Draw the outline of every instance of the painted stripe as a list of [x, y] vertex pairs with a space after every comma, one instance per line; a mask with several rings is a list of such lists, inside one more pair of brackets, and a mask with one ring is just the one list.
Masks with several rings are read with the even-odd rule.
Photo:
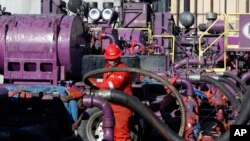
[[123, 79], [123, 76], [119, 75], [118, 77], [119, 79]]
[[110, 89], [114, 89], [114, 86], [112, 82], [110, 81], [108, 81], [108, 84]]
[[97, 78], [97, 82], [99, 83], [103, 82], [103, 79]]

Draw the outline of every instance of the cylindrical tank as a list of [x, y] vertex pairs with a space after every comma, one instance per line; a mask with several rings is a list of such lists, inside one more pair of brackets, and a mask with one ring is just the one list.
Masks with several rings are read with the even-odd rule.
[[6, 31], [8, 27], [8, 22], [12, 19], [8, 17], [10, 16], [1, 16], [0, 21], [0, 74], [3, 74], [4, 63], [3, 59], [4, 60], [5, 47]]
[[83, 54], [79, 45], [84, 43], [82, 21], [76, 16], [68, 16], [57, 14], [35, 14], [33, 15], [23, 15], [1, 16], [0, 25], [0, 52], [0, 71], [4, 70], [4, 75], [6, 79], [17, 80], [47, 80], [56, 82], [60, 73], [69, 74], [73, 76], [81, 76], [81, 69], [80, 65]]
[[81, 59], [82, 61], [83, 53], [82, 48], [80, 48], [80, 44], [85, 44], [85, 41], [83, 35], [83, 26], [81, 20], [77, 17], [73, 16], [66, 16], [61, 20], [59, 36], [58, 37], [58, 47], [57, 45], [59, 61], [61, 66], [65, 66], [66, 68], [66, 72], [71, 74], [71, 76], [76, 77], [81, 76], [81, 65], [79, 64], [82, 64]]

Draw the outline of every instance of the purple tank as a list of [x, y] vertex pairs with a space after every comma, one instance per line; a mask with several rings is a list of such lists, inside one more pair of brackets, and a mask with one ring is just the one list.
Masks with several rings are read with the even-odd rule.
[[57, 80], [63, 80], [68, 76], [78, 77], [81, 76], [81, 59], [83, 54], [80, 46], [84, 41], [82, 23], [78, 17], [74, 16], [68, 16], [57, 14], [35, 14], [33, 15], [23, 15], [1, 16], [0, 21], [0, 60], [0, 71], [4, 73], [5, 80], [9, 80], [13, 83], [18, 84], [44, 84], [57, 84]]

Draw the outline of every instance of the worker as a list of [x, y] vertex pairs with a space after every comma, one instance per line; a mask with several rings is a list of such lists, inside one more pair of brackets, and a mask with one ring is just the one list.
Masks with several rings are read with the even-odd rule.
[[[127, 72], [109, 72], [103, 74], [103, 78], [102, 82], [97, 83], [97, 81], [93, 81], [93, 79], [90, 80], [93, 84], [101, 89], [114, 89], [122, 91], [127, 94], [131, 95], [132, 93], [132, 78], [131, 74]], [[129, 120], [132, 114], [131, 110], [125, 107], [118, 105], [114, 103], [110, 103], [113, 110], [115, 119], [114, 134], [114, 141], [131, 141], [129, 127]], [[127, 67], [126, 65], [121, 62], [121, 58], [122, 52], [120, 48], [115, 44], [109, 44], [105, 50], [104, 57], [107, 61], [105, 68], [118, 67]]]

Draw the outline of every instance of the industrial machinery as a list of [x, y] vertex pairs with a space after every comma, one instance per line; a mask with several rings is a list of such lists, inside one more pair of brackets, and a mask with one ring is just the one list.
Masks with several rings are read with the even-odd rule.
[[[184, 11], [178, 11], [176, 22], [170, 10], [172, 0], [70, 0], [66, 3], [60, 0], [42, 0], [42, 14], [12, 14], [0, 9], [0, 72], [1, 76], [0, 103], [0, 139], [11, 140], [17, 140], [21, 138], [25, 140], [99, 140], [113, 140], [112, 129], [112, 110], [107, 102], [116, 102], [133, 110], [134, 114], [131, 120], [131, 136], [133, 141], [148, 140], [185, 140], [190, 141], [199, 140], [229, 140], [229, 127], [233, 124], [247, 124], [249, 120], [250, 104], [247, 102], [249, 98], [250, 68], [249, 23], [250, 13], [231, 13], [217, 14], [212, 11], [206, 14], [207, 23], [197, 24], [197, 10], [194, 14], [190, 12], [190, 0], [184, 0]], [[124, 71], [133, 73], [133, 96], [126, 96], [121, 92], [113, 90], [96, 90], [91, 87], [90, 77], [101, 77], [102, 73], [110, 71]], [[113, 68], [109, 69], [102, 69], [106, 63], [102, 56], [106, 47], [109, 43], [115, 43], [123, 50], [122, 60], [130, 67], [126, 69]], [[85, 94], [79, 97], [68, 99], [70, 87]], [[79, 102], [83, 104], [85, 108], [77, 106]], [[178, 26], [180, 21], [183, 27]], [[241, 106], [245, 108], [243, 113]]]

